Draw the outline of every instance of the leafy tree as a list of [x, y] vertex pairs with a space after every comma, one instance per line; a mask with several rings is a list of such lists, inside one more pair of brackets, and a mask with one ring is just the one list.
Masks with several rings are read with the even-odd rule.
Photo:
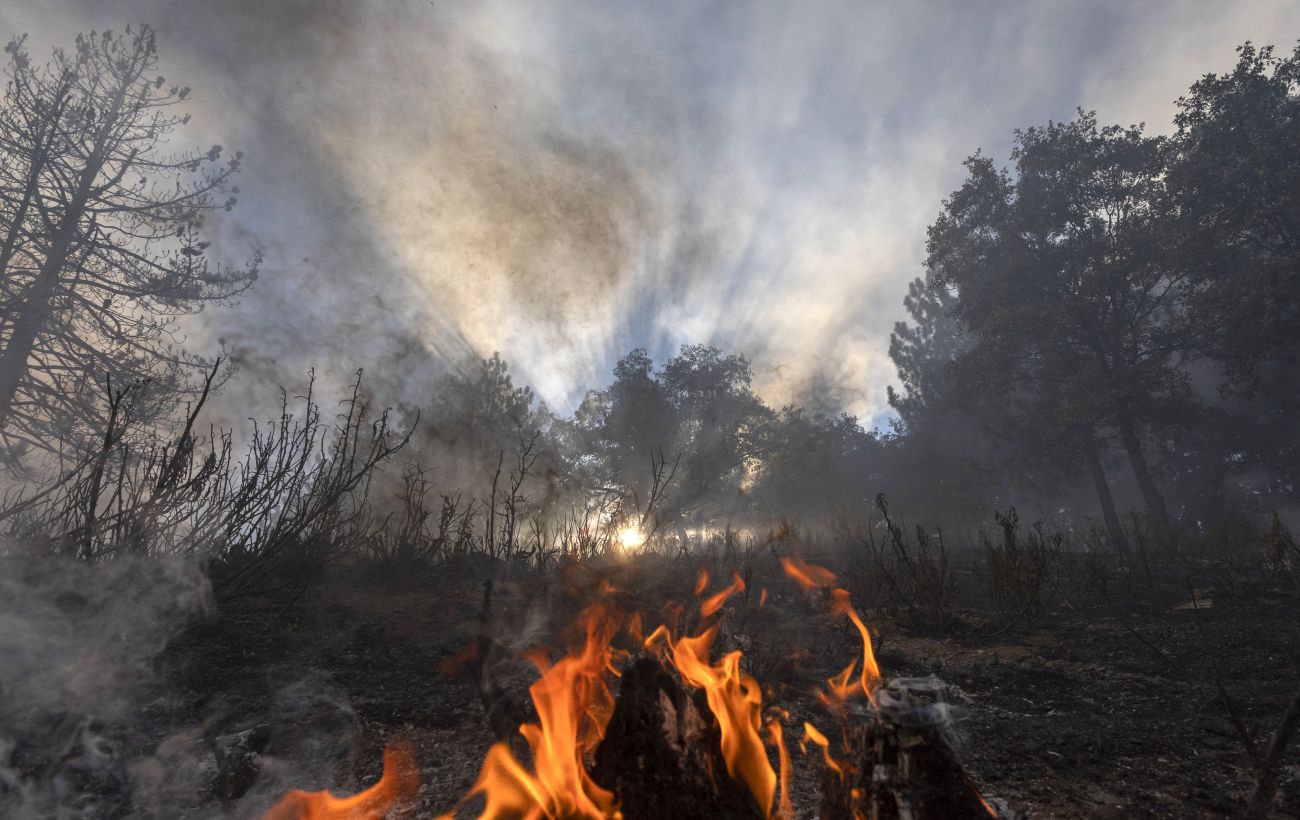
[[1226, 409], [1239, 419], [1221, 428], [1231, 441], [1229, 457], [1238, 473], [1261, 472], [1271, 479], [1260, 483], [1260, 492], [1295, 492], [1300, 480], [1300, 356], [1295, 337], [1300, 326], [1300, 136], [1300, 46], [1287, 58], [1276, 57], [1271, 47], [1256, 48], [1248, 42], [1238, 49], [1238, 61], [1232, 73], [1205, 75], [1179, 102], [1174, 161], [1170, 163], [1169, 188], [1178, 219], [1180, 260], [1198, 284], [1190, 305], [1202, 350], [1221, 364], [1225, 378]]
[[905, 428], [918, 428], [949, 406], [945, 377], [947, 367], [969, 343], [969, 336], [961, 323], [953, 314], [957, 305], [956, 295], [947, 289], [917, 278], [910, 285], [903, 304], [914, 321], [896, 323], [890, 338], [889, 354], [897, 369], [903, 392], [888, 387], [889, 404], [898, 412]]
[[957, 356], [971, 345], [970, 333], [954, 314], [958, 303], [957, 293], [934, 282], [929, 272], [925, 279], [914, 279], [903, 302], [912, 321], [895, 323], [888, 352], [896, 367], [902, 390], [888, 389], [889, 402], [899, 415], [886, 455], [890, 477], [888, 493], [912, 513], [950, 520], [952, 516], [986, 516], [992, 500], [990, 496], [999, 481], [999, 451], [990, 445], [993, 438], [984, 421], [956, 401], [950, 388], [948, 369]]
[[476, 474], [494, 468], [501, 452], [510, 453], [518, 442], [520, 435], [531, 433], [534, 427], [533, 408], [534, 395], [530, 387], [515, 387], [506, 361], [495, 351], [491, 357], [474, 361], [471, 365], [440, 380], [436, 388], [423, 435], [433, 437], [443, 454], [451, 456]]
[[951, 366], [957, 392], [968, 405], [1003, 408], [1002, 420], [1024, 445], [1088, 464], [1113, 538], [1119, 542], [1118, 522], [1102, 470], [1100, 449], [1115, 437], [1126, 453], [1158, 539], [1171, 539], [1170, 518], [1149, 463], [1144, 438], [1184, 421], [1194, 402], [1178, 358], [1192, 348], [1181, 312], [1189, 276], [1172, 263], [1164, 231], [1165, 140], [1143, 135], [1141, 127], [1098, 126], [1094, 115], [1081, 112], [1077, 120], [1017, 132], [1013, 154], [1014, 176], [978, 154], [966, 162], [970, 175], [963, 187], [945, 202], [942, 214], [929, 231], [927, 264], [938, 285], [957, 289], [960, 298], [953, 314], [970, 329], [974, 342]]
[[787, 406], [758, 423], [756, 440], [756, 466], [752, 473], [753, 483], [748, 493], [752, 504], [765, 513], [803, 519], [816, 524], [824, 524], [836, 513], [859, 506], [881, 479], [879, 473], [881, 445], [875, 435], [864, 430], [855, 417], [847, 414], [832, 415], [809, 412], [799, 407]]
[[637, 348], [631, 351], [616, 363], [613, 382], [606, 390], [590, 392], [575, 415], [585, 452], [597, 455], [601, 461], [602, 482], [631, 490], [643, 497], [649, 490], [652, 460], [662, 453], [665, 458], [675, 457], [678, 443], [678, 412], [669, 399], [667, 390], [653, 372], [653, 363], [645, 350]]
[[736, 495], [746, 468], [754, 453], [752, 436], [756, 424], [768, 411], [751, 391], [752, 372], [748, 359], [739, 355], [724, 355], [718, 348], [704, 345], [684, 345], [677, 356], [666, 362], [660, 376], [669, 401], [680, 417], [676, 451], [682, 455], [679, 498], [686, 504], [695, 504], [698, 511], [710, 502], [719, 503]]
[[[99, 428], [105, 405], [94, 386], [107, 374], [117, 383], [148, 382], [156, 387], [179, 387], [197, 361], [178, 349], [175, 319], [236, 295], [255, 279], [257, 260], [247, 269], [230, 270], [209, 263], [201, 231], [204, 213], [234, 205], [232, 177], [240, 167], [240, 154], [224, 162], [220, 145], [199, 152], [167, 153], [167, 146], [188, 117], [176, 112], [190, 92], [158, 76], [155, 32], [146, 26], [117, 36], [109, 32], [78, 36], [73, 53], [57, 49], [48, 65], [35, 66], [20, 39], [8, 44], [8, 81], [0, 114], [0, 434], [9, 455], [30, 447], [55, 449], [73, 429]], [[166, 402], [166, 390], [153, 390], [155, 412]]]

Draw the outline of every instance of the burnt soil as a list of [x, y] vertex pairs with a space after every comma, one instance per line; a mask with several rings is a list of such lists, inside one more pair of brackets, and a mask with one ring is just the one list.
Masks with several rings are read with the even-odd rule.
[[[162, 816], [256, 816], [289, 786], [352, 793], [379, 778], [383, 748], [392, 740], [409, 741], [422, 770], [420, 797], [401, 816], [428, 817], [451, 810], [472, 786], [492, 736], [476, 686], [456, 656], [476, 639], [486, 578], [494, 578], [491, 629], [504, 646], [552, 645], [602, 578], [627, 591], [630, 605], [644, 612], [647, 633], [669, 598], [690, 602], [698, 563], [685, 559], [619, 563], [541, 578], [520, 568], [444, 567], [435, 571], [343, 572], [288, 602], [282, 596], [229, 603], [187, 629], [156, 659], [155, 691], [142, 698], [138, 721], [117, 731], [119, 744], [155, 766], [156, 794], [127, 800], [125, 814], [147, 814], [150, 799]], [[1241, 812], [1255, 777], [1218, 686], [1227, 692], [1242, 725], [1267, 739], [1300, 682], [1300, 598], [1291, 581], [1206, 571], [1192, 577], [1178, 571], [1092, 589], [1054, 592], [1032, 624], [975, 607], [944, 613], [939, 627], [905, 606], [861, 609], [879, 641], [878, 659], [885, 677], [939, 678], [953, 709], [952, 735], [968, 771], [984, 794], [1032, 817], [1217, 817]], [[785, 709], [793, 762], [792, 791], [797, 817], [815, 817], [822, 765], [814, 747], [806, 757], [797, 748], [805, 719], [834, 736], [836, 721], [812, 695], [827, 678], [861, 654], [856, 631], [814, 596], [803, 595], [768, 558], [751, 566], [749, 592], [728, 603], [721, 644], [745, 651], [747, 670], [764, 684], [765, 703]], [[258, 755], [216, 794], [212, 747], [255, 728]], [[1300, 816], [1300, 741], [1295, 741], [1283, 764], [1276, 816]], [[507, 653], [499, 683], [522, 705], [536, 672]]]

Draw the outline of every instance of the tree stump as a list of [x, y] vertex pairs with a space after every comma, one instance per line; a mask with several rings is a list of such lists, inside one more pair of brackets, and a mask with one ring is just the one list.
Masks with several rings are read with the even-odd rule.
[[614, 712], [595, 754], [592, 776], [596, 783], [616, 794], [625, 820], [660, 820], [664, 818], [716, 818], [752, 820], [763, 816], [747, 788], [729, 776], [720, 751], [720, 730], [703, 700], [689, 696], [675, 679], [651, 658], [641, 658], [624, 671]]
[[824, 773], [820, 817], [826, 820], [861, 818], [865, 820], [987, 820], [998, 815], [984, 800], [966, 773], [944, 733], [945, 715], [942, 708], [914, 697], [905, 688], [892, 685], [877, 692], [878, 709], [863, 722], [847, 729], [841, 763], [845, 770], [842, 776], [829, 769]]

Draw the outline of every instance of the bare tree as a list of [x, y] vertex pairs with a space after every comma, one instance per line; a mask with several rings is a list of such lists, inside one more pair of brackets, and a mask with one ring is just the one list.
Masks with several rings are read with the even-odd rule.
[[118, 35], [108, 32], [78, 36], [73, 53], [57, 49], [47, 66], [34, 66], [21, 38], [8, 44], [8, 80], [0, 113], [0, 387], [0, 440], [9, 458], [32, 447], [53, 451], [74, 431], [102, 429], [107, 409], [96, 385], [107, 373], [120, 385], [138, 382], [148, 387], [137, 399], [137, 413], [162, 410], [169, 388], [181, 386], [200, 362], [181, 351], [176, 334], [176, 318], [241, 293], [256, 277], [257, 258], [246, 268], [232, 269], [209, 263], [201, 231], [204, 214], [233, 206], [237, 189], [229, 182], [240, 166], [240, 153], [223, 162], [221, 145], [197, 152], [166, 153], [167, 142], [189, 118], [175, 109], [190, 93], [158, 76], [155, 32], [147, 26]]

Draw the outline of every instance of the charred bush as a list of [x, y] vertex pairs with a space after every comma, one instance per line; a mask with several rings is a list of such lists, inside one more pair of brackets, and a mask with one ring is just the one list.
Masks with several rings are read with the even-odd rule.
[[1029, 532], [1021, 534], [1017, 511], [1010, 507], [1006, 513], [994, 512], [994, 518], [1001, 533], [1000, 542], [995, 542], [983, 531], [980, 536], [984, 548], [989, 596], [996, 610], [1010, 626], [1022, 621], [1031, 627], [1045, 607], [1050, 568], [1061, 547], [1064, 537], [1062, 533], [1046, 533], [1043, 521], [1036, 521]]

